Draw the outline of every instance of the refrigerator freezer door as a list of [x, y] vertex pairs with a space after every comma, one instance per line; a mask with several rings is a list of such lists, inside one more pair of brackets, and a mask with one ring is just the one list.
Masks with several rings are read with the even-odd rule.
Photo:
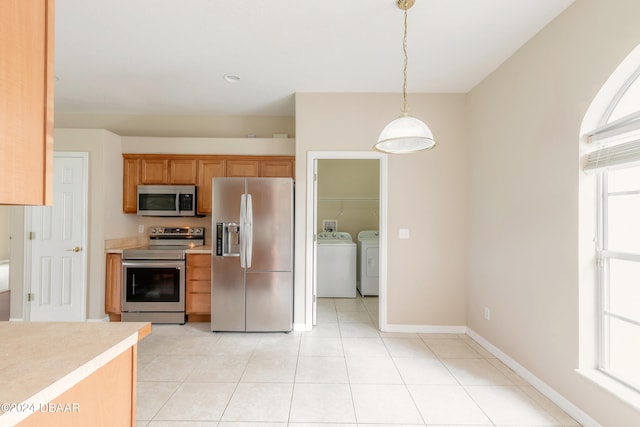
[[[217, 256], [217, 247], [212, 257], [211, 319], [211, 331], [245, 331], [245, 303], [244, 270], [240, 265], [240, 256]], [[246, 182], [245, 178], [213, 178], [212, 209], [213, 224], [217, 227], [217, 223], [229, 223], [238, 224], [238, 235], [234, 236], [239, 251], [243, 232], [240, 226], [240, 210], [241, 196], [245, 194]]]
[[239, 223], [240, 219], [240, 207], [241, 195], [245, 193], [245, 178], [221, 178], [223, 179], [213, 178], [212, 204], [214, 224], [218, 222], [232, 222]]
[[280, 331], [287, 332], [292, 330], [292, 272], [258, 272], [246, 274], [246, 331], [251, 332]]
[[291, 178], [249, 178], [247, 182], [247, 192], [251, 195], [252, 205], [252, 243], [251, 268], [247, 271], [292, 271], [293, 267], [293, 184]]
[[240, 266], [239, 257], [223, 257], [214, 255], [212, 261], [212, 281], [211, 304], [211, 331], [245, 331], [245, 302], [244, 271]]

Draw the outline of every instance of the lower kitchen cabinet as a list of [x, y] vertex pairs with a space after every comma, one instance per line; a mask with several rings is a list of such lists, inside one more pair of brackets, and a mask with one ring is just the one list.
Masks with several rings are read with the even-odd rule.
[[186, 313], [188, 317], [188, 321], [194, 321], [209, 322], [211, 311], [211, 254], [187, 254], [186, 261]]
[[122, 255], [118, 253], [108, 253], [106, 256], [106, 269], [105, 292], [105, 312], [109, 315], [110, 321], [121, 321], [122, 283]]

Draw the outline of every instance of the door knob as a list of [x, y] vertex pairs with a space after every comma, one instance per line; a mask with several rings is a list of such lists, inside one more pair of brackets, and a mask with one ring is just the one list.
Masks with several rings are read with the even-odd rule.
[[66, 251], [78, 252], [82, 249], [78, 246], [76, 246], [73, 248]]

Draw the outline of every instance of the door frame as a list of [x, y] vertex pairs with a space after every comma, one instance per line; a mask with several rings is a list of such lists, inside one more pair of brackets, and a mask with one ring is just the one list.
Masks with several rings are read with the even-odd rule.
[[378, 328], [382, 331], [387, 331], [387, 243], [388, 235], [387, 231], [388, 181], [388, 154], [372, 151], [308, 151], [307, 156], [307, 175], [306, 180], [307, 188], [305, 240], [306, 244], [306, 266], [305, 293], [306, 297], [305, 306], [305, 318], [306, 330], [312, 330], [314, 320], [316, 296], [315, 292], [316, 286], [316, 257], [315, 242], [317, 210], [316, 177], [316, 170], [315, 166], [318, 160], [330, 159], [353, 160], [367, 159], [372, 160], [379, 160], [380, 173], [379, 224], [380, 236], [379, 245], [379, 321]]
[[[83, 162], [83, 173], [82, 178], [84, 202], [82, 208], [82, 220], [83, 218], [82, 231], [81, 256], [83, 273], [82, 274], [83, 283], [81, 287], [81, 319], [87, 321], [87, 295], [88, 273], [88, 208], [89, 202], [88, 198], [89, 152], [64, 152], [60, 151], [53, 153], [53, 164], [55, 168], [55, 158], [80, 158]], [[32, 206], [25, 206], [24, 213], [24, 276], [23, 299], [23, 318], [27, 321], [31, 321], [31, 307], [28, 300], [28, 295], [31, 291], [32, 281], [32, 245], [29, 236], [29, 229], [32, 219]]]

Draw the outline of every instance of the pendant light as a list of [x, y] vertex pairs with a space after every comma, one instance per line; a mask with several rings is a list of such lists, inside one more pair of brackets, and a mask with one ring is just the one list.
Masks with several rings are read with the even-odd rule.
[[414, 5], [415, 0], [396, 0], [398, 7], [404, 11], [404, 25], [403, 48], [404, 59], [403, 82], [403, 108], [399, 118], [392, 121], [382, 130], [374, 149], [387, 153], [397, 154], [402, 153], [410, 153], [433, 148], [436, 144], [431, 131], [425, 123], [420, 120], [409, 115], [407, 103], [406, 85], [407, 77], [407, 65], [408, 61], [407, 48], [407, 10]]

